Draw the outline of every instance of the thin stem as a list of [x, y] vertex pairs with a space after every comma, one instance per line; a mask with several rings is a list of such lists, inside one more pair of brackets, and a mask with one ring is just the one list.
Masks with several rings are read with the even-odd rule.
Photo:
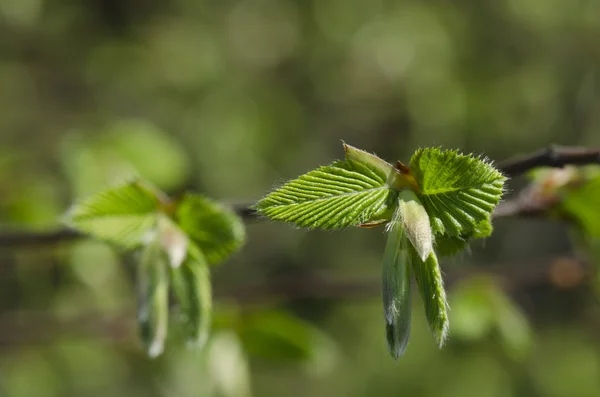
[[577, 165], [600, 164], [600, 149], [591, 149], [579, 147], [570, 147], [550, 146], [550, 147], [527, 154], [514, 157], [499, 163], [497, 166], [504, 174], [510, 177], [515, 177], [523, 174], [530, 170], [540, 167], [548, 167], [561, 168], [567, 165]]
[[[515, 177], [523, 174], [532, 169], [543, 166], [550, 167], [563, 167], [567, 165], [577, 165], [600, 164], [600, 149], [591, 149], [576, 147], [564, 147], [552, 146], [548, 148], [539, 150], [529, 154], [519, 156], [500, 162], [497, 166], [506, 176]], [[0, 231], [0, 248], [13, 248], [52, 245], [79, 239], [86, 236], [78, 232], [70, 229], [59, 229], [48, 231], [26, 231], [22, 230], [6, 231]], [[544, 215], [552, 203], [533, 203], [518, 200], [508, 201], [499, 205], [494, 215], [495, 218], [504, 217], [528, 217]], [[247, 205], [233, 205], [234, 210], [244, 221], [249, 222], [261, 219], [256, 212]]]

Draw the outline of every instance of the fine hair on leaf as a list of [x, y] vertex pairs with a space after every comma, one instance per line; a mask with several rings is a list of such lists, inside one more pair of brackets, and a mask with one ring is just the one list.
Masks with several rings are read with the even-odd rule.
[[449, 326], [447, 297], [445, 291], [440, 267], [435, 253], [431, 253], [425, 261], [422, 261], [412, 246], [409, 249], [412, 266], [420, 293], [424, 304], [426, 317], [431, 331], [438, 346], [443, 347], [448, 334]]
[[254, 206], [257, 211], [273, 220], [289, 222], [301, 227], [330, 230], [360, 225], [383, 218], [393, 204], [394, 194], [386, 183], [387, 175], [379, 169], [353, 160], [339, 161], [330, 165], [320, 167], [289, 182], [269, 194]]

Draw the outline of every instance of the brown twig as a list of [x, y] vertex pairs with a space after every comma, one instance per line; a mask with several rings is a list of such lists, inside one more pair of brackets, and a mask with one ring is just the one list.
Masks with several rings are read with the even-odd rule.
[[[18, 248], [36, 246], [47, 246], [59, 244], [76, 240], [87, 237], [86, 235], [75, 230], [66, 228], [46, 231], [22, 230], [16, 230], [0, 231], [0, 249], [5, 248]], [[256, 212], [248, 205], [233, 205], [233, 210], [244, 220], [248, 222], [255, 220], [260, 219]]]
[[[573, 147], [561, 147], [553, 146], [525, 155], [515, 157], [499, 163], [497, 166], [506, 176], [515, 177], [535, 168], [544, 166], [549, 167], [561, 167], [568, 165], [600, 164], [600, 149], [592, 149]], [[6, 231], [0, 232], [0, 248], [16, 248], [34, 246], [54, 245], [60, 243], [75, 240], [86, 236], [70, 229], [59, 229], [51, 231]], [[535, 203], [520, 199], [503, 202], [494, 213], [494, 217], [537, 217], [545, 214], [548, 208], [549, 203]], [[233, 205], [234, 210], [244, 221], [248, 222], [260, 219], [256, 212], [247, 205]]]
[[543, 200], [535, 200], [530, 197], [523, 195], [500, 203], [496, 208], [493, 214], [493, 218], [539, 218], [547, 216], [549, 211], [558, 204], [558, 197], [553, 197]]
[[59, 230], [45, 231], [5, 231], [0, 234], [0, 248], [14, 248], [34, 246], [54, 245], [75, 240], [84, 237], [84, 235], [72, 229], [57, 229]]
[[532, 153], [514, 157], [499, 163], [497, 166], [506, 176], [513, 177], [521, 175], [530, 170], [540, 167], [548, 167], [561, 168], [567, 165], [577, 165], [600, 164], [600, 149], [592, 149], [577, 147], [570, 147], [550, 146], [550, 147], [536, 151]]

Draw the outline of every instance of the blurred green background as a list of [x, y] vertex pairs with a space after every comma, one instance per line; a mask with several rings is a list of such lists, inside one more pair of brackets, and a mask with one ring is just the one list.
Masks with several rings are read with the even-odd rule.
[[[592, 0], [411, 1], [367, 0], [171, 0], [0, 0], [0, 220], [3, 229], [53, 230], [70, 203], [137, 172], [172, 195], [191, 189], [228, 203], [250, 203], [281, 182], [342, 156], [341, 140], [391, 160], [406, 161], [419, 146], [441, 146], [481, 154], [497, 160], [553, 144], [599, 146], [600, 2]], [[426, 327], [420, 300], [415, 296], [412, 336], [407, 354], [395, 363], [387, 352], [379, 287], [384, 240], [381, 229], [307, 233], [284, 225], [264, 222], [248, 224], [248, 241], [243, 250], [213, 272], [217, 301], [214, 337], [207, 352], [191, 352], [172, 340], [161, 358], [148, 360], [137, 337], [132, 273], [129, 261], [104, 244], [88, 241], [66, 242], [50, 247], [0, 250], [0, 395], [5, 396], [399, 396], [600, 396], [600, 310], [589, 272], [580, 266], [567, 226], [546, 220], [498, 220], [492, 237], [456, 258], [444, 261], [452, 305], [450, 343], [438, 351]], [[516, 191], [524, 183], [512, 180], [509, 190]]]

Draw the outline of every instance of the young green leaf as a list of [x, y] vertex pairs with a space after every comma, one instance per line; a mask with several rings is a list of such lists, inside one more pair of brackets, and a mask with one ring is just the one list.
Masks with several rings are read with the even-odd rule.
[[150, 230], [156, 225], [157, 219], [156, 215], [160, 205], [157, 192], [137, 181], [118, 186], [97, 194], [75, 205], [66, 215], [66, 224], [95, 238], [115, 244], [124, 248], [134, 248], [143, 244]]
[[441, 257], [454, 255], [464, 250], [467, 246], [468, 242], [467, 238], [463, 238], [459, 236], [437, 235], [435, 238], [435, 245], [434, 243], [436, 253], [440, 255]]
[[418, 184], [414, 177], [410, 172], [404, 173], [376, 155], [343, 143], [345, 154], [347, 160], [355, 161], [370, 167], [377, 171], [387, 175], [387, 184], [397, 190], [409, 188], [409, 189], [418, 190]]
[[156, 235], [143, 249], [140, 256], [137, 271], [138, 311], [138, 320], [141, 338], [145, 345], [149, 356], [154, 358], [164, 351], [164, 343], [167, 335], [168, 319], [168, 260], [167, 255], [163, 250]]
[[567, 190], [562, 205], [562, 209], [568, 213], [578, 223], [585, 233], [594, 238], [600, 238], [600, 211], [598, 211], [598, 203], [600, 200], [600, 176], [596, 176], [577, 187], [573, 187]]
[[372, 168], [378, 172], [389, 176], [391, 174], [399, 172], [394, 169], [392, 165], [380, 158], [374, 154], [367, 152], [347, 144], [343, 143], [345, 154], [346, 160], [354, 161], [368, 166]]
[[394, 359], [398, 359], [404, 352], [408, 344], [410, 334], [411, 314], [411, 300], [410, 257], [408, 249], [410, 244], [402, 225], [400, 210], [398, 209], [394, 214], [393, 218], [388, 225], [388, 233], [383, 262], [382, 292], [385, 318], [386, 322], [386, 336], [390, 353]]
[[454, 255], [462, 251], [468, 247], [468, 245], [472, 239], [489, 237], [493, 230], [490, 217], [480, 222], [472, 232], [457, 236], [445, 235], [439, 234], [435, 236], [434, 247], [437, 254], [442, 257]]
[[208, 339], [211, 326], [212, 302], [212, 291], [209, 268], [200, 251], [197, 249], [194, 255], [190, 255], [186, 261], [180, 266], [176, 268], [171, 268], [172, 282], [173, 289], [178, 302], [181, 316], [180, 320], [183, 324], [189, 343], [196, 347], [203, 347]]
[[165, 215], [161, 214], [158, 217], [157, 227], [159, 239], [162, 246], [168, 256], [171, 267], [179, 267], [185, 259], [187, 255], [189, 242], [187, 235], [169, 218]]
[[446, 339], [449, 327], [449, 323], [447, 311], [448, 305], [440, 268], [436, 255], [432, 252], [426, 260], [422, 261], [415, 249], [410, 245], [409, 250], [410, 260], [420, 293], [424, 302], [425, 310], [430, 329], [439, 347], [442, 347]]
[[413, 156], [410, 163], [410, 167], [418, 182], [421, 190], [418, 194], [431, 219], [431, 223], [434, 234], [444, 234], [466, 238], [471, 238], [474, 234], [481, 233], [480, 227], [490, 216], [501, 197], [506, 178], [487, 161], [481, 158], [460, 154], [456, 151], [443, 151], [439, 149], [419, 149]]
[[245, 239], [245, 228], [243, 222], [234, 212], [218, 203], [200, 195], [187, 194], [177, 206], [175, 217], [177, 223], [200, 250], [210, 265], [220, 263], [232, 253], [241, 247]]
[[409, 190], [405, 190], [399, 193], [398, 200], [398, 209], [403, 229], [412, 245], [423, 262], [433, 251], [433, 239], [429, 217], [425, 209], [414, 192]]
[[314, 228], [320, 228], [328, 230], [359, 225], [381, 219], [388, 210], [393, 202], [393, 194], [386, 182], [388, 177], [382, 170], [363, 163], [351, 160], [337, 161], [330, 165], [321, 167], [285, 184], [280, 188], [274, 191], [258, 202], [255, 207], [258, 212], [274, 220], [289, 222], [301, 227]]

